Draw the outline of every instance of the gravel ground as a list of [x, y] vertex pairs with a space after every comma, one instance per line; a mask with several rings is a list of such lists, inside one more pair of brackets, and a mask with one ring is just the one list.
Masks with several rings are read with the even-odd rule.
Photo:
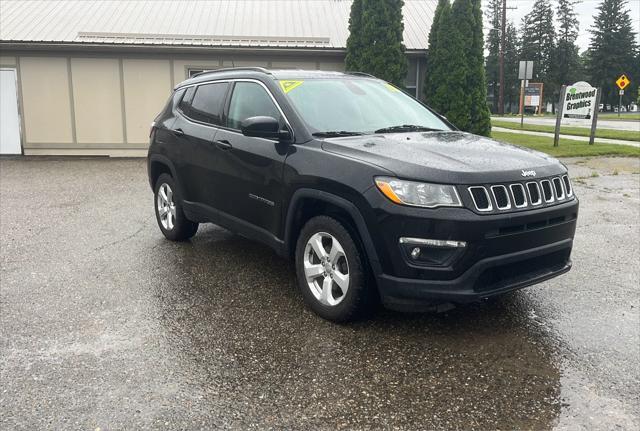
[[442, 314], [401, 314], [383, 310], [367, 321], [341, 326], [322, 321], [305, 308], [295, 286], [293, 267], [268, 249], [211, 225], [203, 226], [193, 241], [179, 244], [164, 240], [156, 225], [143, 160], [21, 158], [0, 160], [0, 429], [8, 429], [326, 429], [640, 429], [640, 261], [640, 163], [638, 159], [567, 159], [582, 206], [570, 274], [488, 302], [461, 307]]

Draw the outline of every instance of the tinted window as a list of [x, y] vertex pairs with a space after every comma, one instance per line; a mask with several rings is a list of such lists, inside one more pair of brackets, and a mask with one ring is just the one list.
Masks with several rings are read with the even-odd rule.
[[280, 113], [269, 95], [263, 87], [258, 84], [250, 82], [236, 82], [229, 107], [228, 122], [228, 127], [236, 129], [240, 129], [241, 122], [247, 118], [255, 116], [270, 116], [280, 121]]
[[198, 86], [191, 102], [189, 111], [187, 115], [196, 120], [216, 125], [220, 125], [223, 105], [228, 83], [212, 83]]
[[195, 87], [189, 87], [186, 91], [178, 106], [181, 111], [186, 115], [190, 114], [189, 113], [190, 105], [193, 94], [195, 90]]

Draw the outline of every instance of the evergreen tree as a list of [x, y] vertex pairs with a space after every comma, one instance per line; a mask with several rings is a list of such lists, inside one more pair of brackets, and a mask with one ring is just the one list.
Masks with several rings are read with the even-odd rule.
[[447, 74], [449, 70], [447, 61], [449, 61], [448, 52], [450, 42], [449, 37], [451, 29], [450, 21], [451, 19], [451, 7], [448, 1], [442, 3], [438, 15], [438, 19], [432, 23], [432, 36], [434, 40], [433, 45], [429, 51], [429, 61], [430, 67], [427, 71], [427, 75], [426, 102], [433, 108], [444, 115], [447, 112], [450, 100], [446, 83]]
[[501, 36], [502, 4], [502, 0], [488, 0], [486, 16], [490, 26], [487, 36], [486, 46], [487, 54], [485, 66], [488, 91], [493, 101], [493, 111], [498, 113], [499, 91], [499, 60]]
[[469, 78], [471, 71], [471, 65], [468, 59], [473, 37], [472, 29], [474, 20], [473, 11], [471, 0], [456, 0], [451, 7], [450, 13], [445, 9], [442, 13], [442, 24], [438, 30], [438, 39], [445, 41], [447, 46], [443, 46], [438, 59], [446, 70], [441, 76], [436, 93], [437, 105], [441, 113], [445, 115], [453, 124], [463, 131], [471, 131], [471, 93], [468, 88]]
[[520, 89], [520, 82], [518, 78], [518, 70], [520, 58], [520, 42], [518, 36], [518, 32], [514, 24], [507, 22], [505, 33], [504, 64], [505, 84], [504, 101], [510, 107], [517, 105], [519, 101]]
[[360, 65], [360, 71], [368, 73], [394, 84], [399, 87], [403, 87], [406, 78], [408, 66], [403, 43], [403, 32], [404, 28], [402, 10], [404, 0], [364, 0], [362, 4], [362, 16], [360, 25], [362, 29], [361, 38], [356, 39], [363, 45], [357, 60]]
[[346, 46], [345, 69], [348, 71], [361, 71], [362, 65], [360, 55], [363, 50], [364, 46], [362, 41], [363, 37], [362, 22], [362, 16], [363, 0], [354, 0], [351, 7], [349, 22], [349, 36], [347, 40]]
[[635, 34], [632, 29], [632, 23], [626, 0], [604, 0], [598, 8], [599, 12], [595, 20], [594, 26], [591, 30], [592, 37], [589, 49], [588, 62], [588, 69], [591, 76], [591, 85], [602, 87], [602, 104], [618, 105], [618, 88], [615, 84], [615, 80], [624, 72], [632, 80], [632, 84], [625, 93], [623, 103], [628, 103], [636, 97], [638, 89], [637, 85], [640, 77], [636, 75], [638, 68], [637, 62], [638, 56], [638, 49], [635, 39]]
[[577, 2], [576, 0], [558, 0], [557, 15], [558, 28], [559, 28], [554, 64], [554, 74], [555, 80], [559, 85], [575, 83], [580, 77], [580, 60], [578, 48], [575, 44], [578, 33], [579, 26], [574, 7]]
[[430, 62], [431, 66], [431, 77], [428, 82], [427, 101], [432, 107], [444, 115], [461, 130], [484, 135], [488, 135], [490, 131], [490, 114], [486, 102], [486, 83], [484, 67], [482, 21], [482, 13], [479, 0], [456, 0], [451, 7], [446, 1], [440, 3], [437, 21], [432, 24], [435, 28], [432, 33]]
[[544, 100], [552, 100], [556, 89], [556, 85], [553, 81], [553, 66], [555, 47], [554, 13], [549, 0], [536, 0], [532, 10], [529, 14], [524, 17], [522, 27], [521, 60], [527, 60], [534, 61], [533, 81], [544, 82]]
[[426, 72], [423, 92], [424, 92], [426, 102], [430, 104], [432, 100], [435, 96], [436, 90], [442, 69], [442, 64], [438, 59], [438, 50], [442, 49], [438, 39], [438, 29], [441, 24], [441, 16], [444, 9], [450, 8], [449, 0], [439, 0], [434, 15], [429, 34], [426, 64]]
[[468, 60], [470, 67], [467, 83], [468, 90], [471, 98], [471, 123], [469, 131], [478, 135], [489, 136], [491, 129], [490, 113], [487, 103], [487, 92], [484, 62], [483, 47], [484, 43], [483, 28], [483, 16], [481, 6], [481, 0], [471, 0], [472, 21], [470, 23], [470, 28], [472, 39], [468, 56]]

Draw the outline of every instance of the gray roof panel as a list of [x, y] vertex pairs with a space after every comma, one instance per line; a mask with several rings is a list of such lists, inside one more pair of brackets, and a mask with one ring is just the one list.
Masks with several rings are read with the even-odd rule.
[[[348, 34], [348, 20], [351, 0], [185, 0], [181, 1], [153, 0], [0, 0], [0, 42], [29, 42], [125, 44], [130, 45], [172, 45], [226, 47], [320, 48], [341, 49], [345, 47]], [[405, 0], [404, 15], [404, 42], [408, 50], [422, 50], [427, 48], [428, 35], [437, 0]]]

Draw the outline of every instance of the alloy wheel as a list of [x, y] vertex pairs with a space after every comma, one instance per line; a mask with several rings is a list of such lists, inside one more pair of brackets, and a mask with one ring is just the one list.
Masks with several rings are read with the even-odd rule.
[[346, 255], [342, 246], [334, 236], [325, 232], [319, 232], [311, 236], [306, 245], [303, 260], [305, 277], [309, 288], [316, 299], [324, 305], [333, 306], [338, 305], [345, 297], [349, 288], [349, 267]]
[[157, 199], [157, 205], [158, 215], [163, 228], [169, 231], [174, 228], [176, 217], [176, 208], [173, 199], [173, 192], [171, 188], [168, 184], [164, 183], [158, 188]]

